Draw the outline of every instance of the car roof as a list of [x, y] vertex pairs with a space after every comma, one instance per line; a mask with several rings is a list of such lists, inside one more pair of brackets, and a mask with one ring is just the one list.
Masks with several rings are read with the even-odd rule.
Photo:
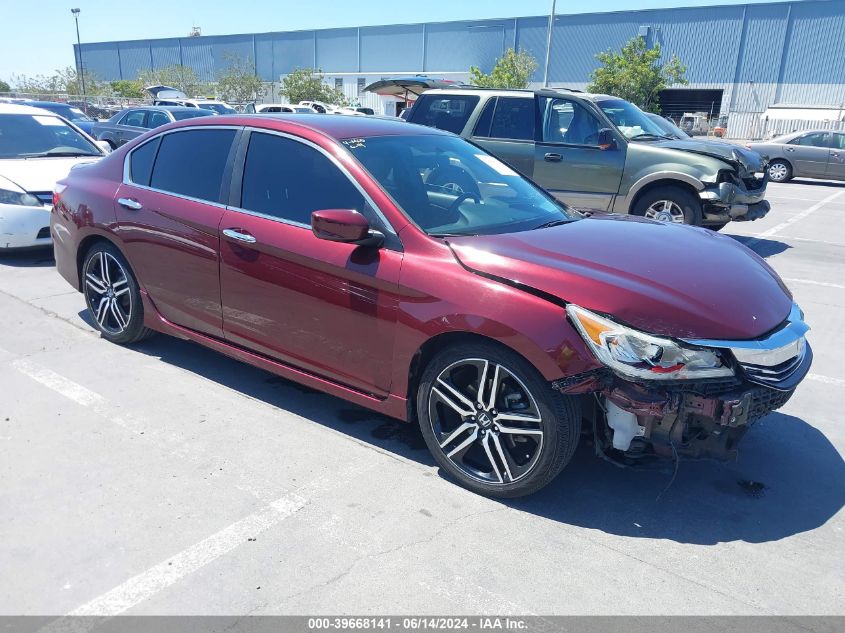
[[186, 111], [194, 113], [197, 109], [192, 107], [180, 106], [147, 105], [139, 105], [126, 108], [116, 114], [119, 114], [128, 110], [136, 110], [140, 109], [162, 111], [177, 112]]
[[403, 135], [433, 135], [454, 136], [452, 133], [425, 126], [414, 125], [397, 118], [389, 119], [372, 116], [368, 117], [314, 114], [302, 114], [295, 117], [287, 116], [283, 113], [268, 113], [266, 114], [250, 114], [222, 115], [185, 120], [172, 124], [172, 129], [205, 125], [238, 125], [269, 129], [288, 130], [295, 128], [314, 131], [336, 140], [352, 138]]
[[57, 106], [71, 108], [77, 108], [77, 106], [62, 102], [42, 101], [38, 101], [35, 100], [31, 101], [27, 101], [25, 105], [36, 107], [53, 106]]
[[610, 99], [622, 99], [611, 95], [592, 93], [588, 93], [575, 89], [564, 88], [520, 89], [501, 89], [470, 86], [463, 86], [454, 88], [439, 88], [425, 91], [425, 95], [474, 95], [490, 93], [497, 96], [532, 97], [538, 95], [569, 97], [578, 97], [598, 101]]
[[0, 114], [20, 114], [41, 115], [58, 116], [54, 113], [40, 108], [27, 105], [14, 104], [0, 103]]

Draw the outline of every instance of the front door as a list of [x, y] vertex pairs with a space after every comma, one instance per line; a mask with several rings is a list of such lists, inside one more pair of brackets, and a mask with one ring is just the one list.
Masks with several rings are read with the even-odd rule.
[[830, 151], [829, 146], [829, 132], [812, 132], [800, 136], [784, 146], [784, 154], [792, 164], [795, 177], [804, 177], [825, 178]]
[[129, 159], [129, 177], [115, 193], [116, 231], [121, 238], [129, 261], [159, 313], [174, 324], [222, 338], [222, 314], [220, 301], [218, 228], [225, 209], [222, 200], [225, 169], [237, 130], [216, 128], [176, 131], [156, 137], [132, 150]]
[[578, 209], [609, 210], [618, 191], [625, 163], [626, 145], [620, 140], [612, 147], [603, 150], [599, 145], [599, 132], [603, 127], [599, 120], [591, 111], [575, 100], [555, 97], [539, 97], [539, 110], [542, 123], [540, 140], [537, 144], [535, 150], [533, 179], [557, 198]]
[[311, 212], [323, 209], [357, 209], [375, 226], [379, 220], [361, 192], [338, 166], [316, 147], [290, 136], [254, 131], [249, 136], [238, 205], [228, 208], [221, 224], [221, 286], [225, 337], [233, 342], [355, 389], [382, 396], [389, 392], [398, 299], [398, 281], [403, 252], [388, 247], [372, 248], [317, 239], [310, 229]]

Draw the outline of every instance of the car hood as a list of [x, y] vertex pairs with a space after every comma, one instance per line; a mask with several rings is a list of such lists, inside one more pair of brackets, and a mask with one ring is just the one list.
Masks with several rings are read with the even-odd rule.
[[16, 184], [26, 192], [41, 192], [52, 191], [56, 182], [67, 176], [71, 169], [75, 165], [95, 162], [100, 157], [45, 157], [40, 158], [0, 160], [0, 175]]
[[791, 312], [792, 296], [772, 268], [761, 258], [736, 240], [702, 228], [664, 224], [627, 216], [599, 215], [555, 227], [510, 234], [448, 238], [449, 245], [462, 265], [473, 272], [496, 278], [608, 315], [639, 330], [677, 338], [751, 339], [760, 337], [781, 324]]
[[728, 163], [736, 168], [740, 167], [750, 174], [764, 170], [765, 166], [764, 160], [759, 153], [724, 141], [705, 141], [692, 138], [688, 139], [666, 140], [655, 143], [656, 146], [699, 154], [719, 159]]

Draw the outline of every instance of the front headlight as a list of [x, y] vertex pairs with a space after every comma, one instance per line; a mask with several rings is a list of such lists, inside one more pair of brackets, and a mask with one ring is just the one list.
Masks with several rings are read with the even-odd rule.
[[20, 206], [31, 206], [40, 207], [42, 206], [39, 200], [34, 196], [26, 192], [9, 190], [0, 188], [0, 204], [6, 204]]
[[609, 368], [626, 377], [650, 380], [675, 380], [713, 378], [733, 375], [733, 370], [724, 364], [716, 350], [687, 347], [669, 339], [654, 336], [626, 327], [578, 306], [569, 304], [565, 310], [582, 336], [598, 359]]

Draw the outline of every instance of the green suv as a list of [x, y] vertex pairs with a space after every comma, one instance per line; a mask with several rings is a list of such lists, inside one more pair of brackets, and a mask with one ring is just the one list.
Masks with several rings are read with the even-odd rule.
[[[717, 230], [732, 220], [754, 220], [765, 216], [770, 208], [765, 196], [767, 181], [765, 161], [757, 153], [726, 142], [671, 138], [635, 105], [616, 97], [571, 91], [541, 90], [495, 90], [466, 87], [429, 90], [419, 97], [408, 118], [410, 122], [447, 130], [465, 137], [495, 155], [570, 206], [583, 211], [595, 210], [639, 215], [656, 220], [701, 225]], [[440, 165], [430, 176], [428, 182], [475, 194], [476, 180], [455, 165]]]

